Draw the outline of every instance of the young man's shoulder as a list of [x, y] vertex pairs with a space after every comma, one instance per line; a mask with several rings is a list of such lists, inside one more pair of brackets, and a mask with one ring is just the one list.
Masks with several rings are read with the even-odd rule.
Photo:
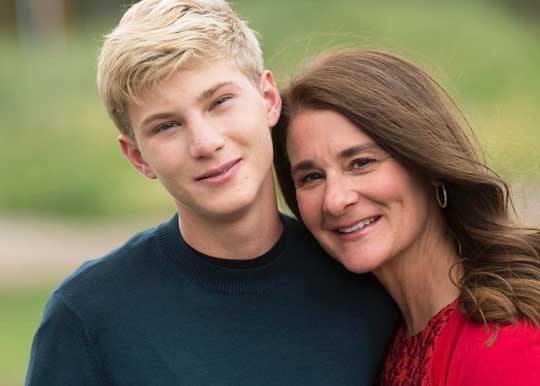
[[[288, 217], [283, 220], [287, 231], [288, 249], [284, 257], [288, 262], [289, 266], [304, 273], [306, 287], [309, 294], [319, 299], [331, 299], [334, 303], [342, 300], [346, 302], [352, 301], [357, 307], [358, 312], [365, 314], [365, 319], [377, 319], [383, 315], [389, 318], [384, 322], [393, 327], [398, 320], [399, 314], [395, 304], [381, 284], [371, 273], [356, 274], [348, 270], [339, 262], [327, 253], [302, 223], [295, 219]], [[346, 294], [341, 300], [336, 300], [336, 296], [341, 297]]]
[[86, 261], [66, 278], [55, 291], [55, 295], [76, 306], [82, 302], [88, 303], [88, 299], [94, 299], [98, 302], [112, 293], [119, 293], [128, 291], [140, 284], [140, 279], [151, 271], [152, 263], [160, 259], [160, 251], [157, 241], [158, 226], [138, 232], [122, 245], [101, 257]]
[[[56, 296], [63, 299], [67, 302], [82, 303], [88, 303], [90, 298], [108, 297], [109, 303], [111, 299], [110, 293], [118, 294], [139, 288], [143, 286], [150, 287], [155, 283], [158, 287], [162, 277], [177, 272], [171, 262], [176, 261], [169, 255], [178, 253], [180, 248], [187, 248], [184, 243], [177, 227], [178, 218], [176, 214], [169, 220], [157, 226], [139, 232], [134, 235], [122, 245], [101, 257], [86, 261], [63, 281], [55, 291]], [[282, 252], [285, 256], [289, 265], [299, 267], [314, 264], [321, 261], [326, 265], [331, 260], [319, 246], [302, 224], [295, 219], [282, 215], [282, 221], [284, 222], [287, 241]]]
[[281, 213], [281, 220], [284, 225], [285, 238], [287, 239], [287, 248], [285, 252], [288, 256], [292, 257], [291, 263], [296, 262], [301, 265], [304, 261], [303, 256], [313, 263], [318, 262], [334, 265], [334, 261], [320, 245], [311, 233], [307, 229], [303, 223], [297, 219]]

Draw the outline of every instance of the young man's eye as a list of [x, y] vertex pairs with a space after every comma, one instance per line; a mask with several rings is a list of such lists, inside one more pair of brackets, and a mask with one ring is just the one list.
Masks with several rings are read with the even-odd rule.
[[231, 99], [233, 97], [230, 95], [225, 95], [223, 96], [218, 98], [212, 102], [210, 109], [212, 109], [216, 107], [221, 105]]
[[179, 125], [178, 122], [174, 121], [169, 121], [164, 123], [163, 123], [155, 127], [154, 131], [157, 133], [159, 132], [166, 131], [170, 129]]

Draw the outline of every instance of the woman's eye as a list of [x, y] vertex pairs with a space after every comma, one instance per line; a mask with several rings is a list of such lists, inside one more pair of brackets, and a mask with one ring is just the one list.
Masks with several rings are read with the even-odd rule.
[[321, 178], [322, 178], [322, 175], [319, 173], [310, 173], [303, 176], [300, 179], [301, 184], [304, 184], [312, 182]]
[[375, 159], [367, 158], [360, 158], [352, 161], [351, 164], [350, 168], [353, 169], [361, 169], [366, 167], [370, 165], [376, 161]]

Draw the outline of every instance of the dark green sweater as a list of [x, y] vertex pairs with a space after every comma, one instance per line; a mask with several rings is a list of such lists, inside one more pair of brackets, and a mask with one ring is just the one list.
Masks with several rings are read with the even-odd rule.
[[26, 384], [30, 386], [82, 385], [239, 386], [356, 386], [373, 384], [381, 367], [385, 351], [392, 337], [397, 313], [392, 301], [371, 275], [352, 275], [324, 253], [301, 226], [291, 219], [283, 218], [286, 229], [277, 244], [266, 254], [248, 262], [228, 264], [196, 252], [183, 241], [179, 233], [177, 215], [168, 222], [136, 235], [123, 246], [103, 258], [86, 263], [68, 278], [53, 294], [46, 307], [42, 322], [34, 338]]

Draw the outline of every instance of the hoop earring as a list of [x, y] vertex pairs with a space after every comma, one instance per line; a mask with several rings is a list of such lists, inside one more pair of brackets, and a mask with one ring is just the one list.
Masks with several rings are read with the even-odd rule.
[[436, 193], [436, 196], [438, 204], [442, 209], [446, 208], [448, 203], [447, 194], [445, 187], [446, 186], [442, 183], [438, 185], [437, 185], [435, 189]]

